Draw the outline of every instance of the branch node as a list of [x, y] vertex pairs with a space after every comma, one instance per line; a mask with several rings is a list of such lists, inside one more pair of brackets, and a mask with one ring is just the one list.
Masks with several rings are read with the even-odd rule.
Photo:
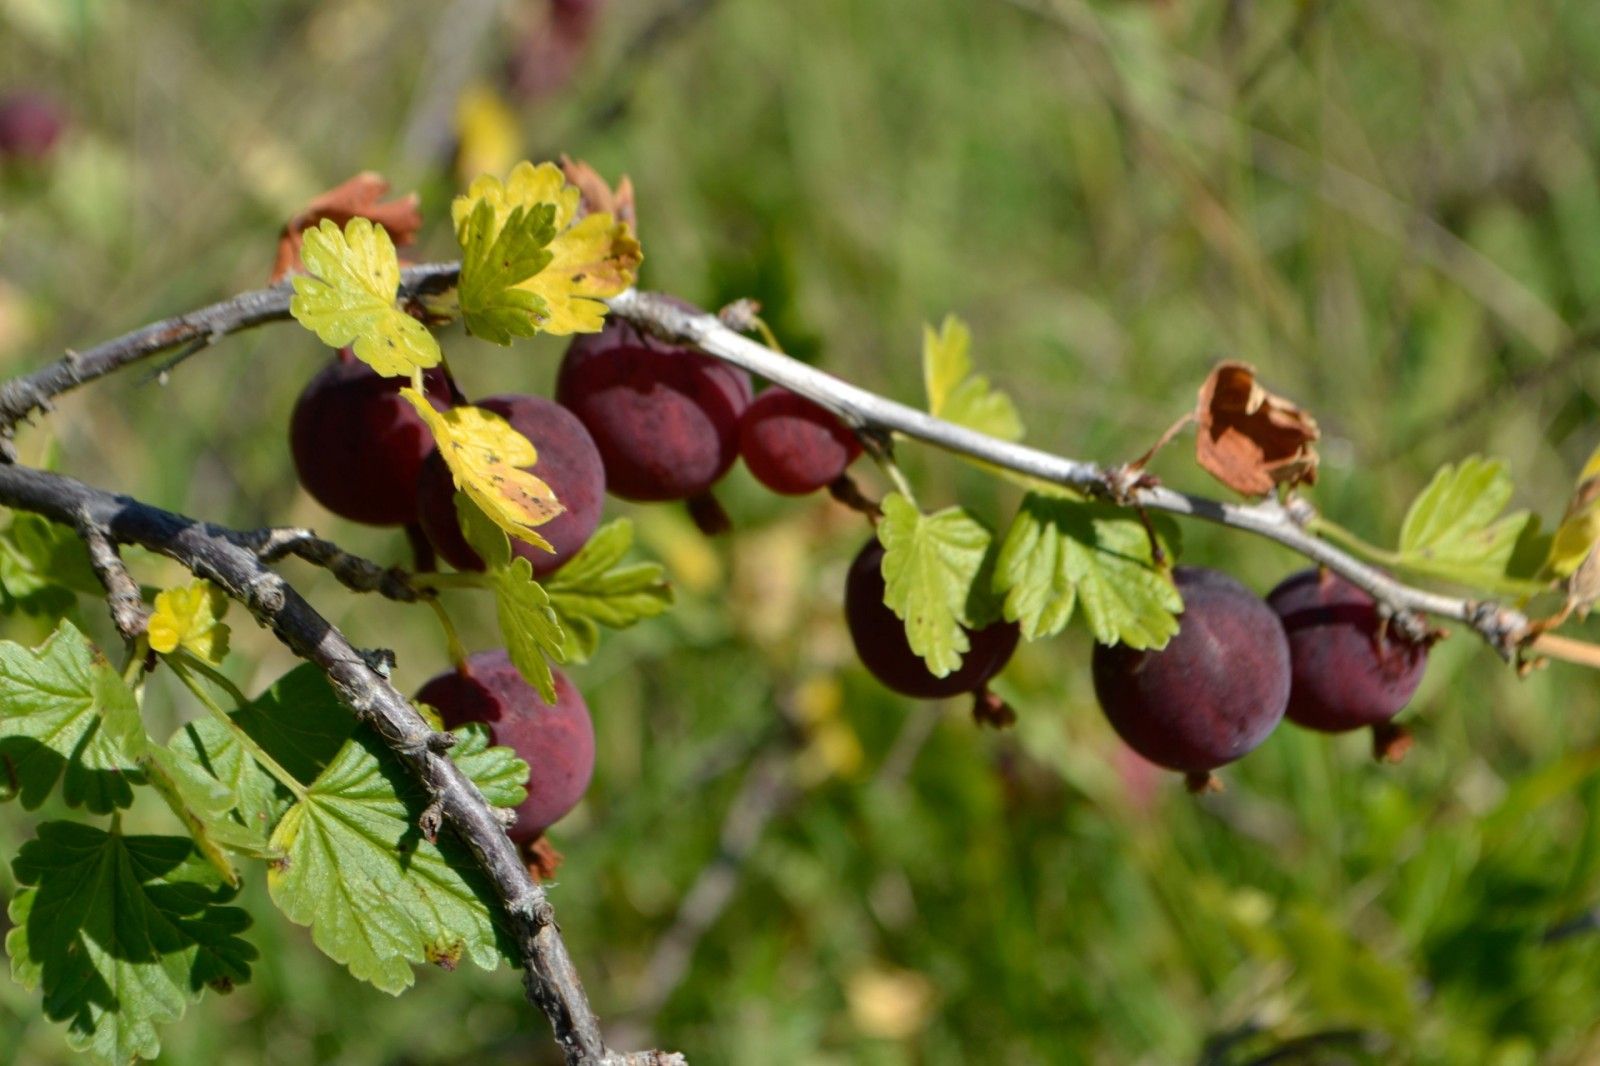
[[436, 800], [427, 805], [419, 817], [418, 822], [418, 828], [429, 843], [437, 843], [438, 834], [443, 822], [444, 814], [443, 806], [440, 801]]
[[392, 649], [382, 648], [358, 649], [358, 653], [362, 659], [363, 663], [386, 680], [390, 677], [397, 664], [396, 656]]

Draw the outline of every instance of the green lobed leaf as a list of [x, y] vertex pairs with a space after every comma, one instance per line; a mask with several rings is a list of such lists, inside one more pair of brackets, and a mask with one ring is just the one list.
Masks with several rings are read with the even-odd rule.
[[1500, 516], [1512, 494], [1512, 484], [1504, 463], [1473, 455], [1456, 464], [1445, 463], [1407, 511], [1400, 533], [1398, 563], [1408, 569], [1464, 584], [1509, 591], [1524, 590], [1513, 561], [1526, 553], [1518, 547], [1539, 536], [1537, 517], [1524, 510]]
[[600, 625], [620, 630], [665, 612], [673, 603], [673, 591], [660, 564], [648, 562], [620, 565], [633, 540], [632, 522], [620, 518], [598, 529], [584, 547], [544, 582], [549, 601], [566, 636], [565, 648], [568, 658], [580, 662], [588, 660], [598, 645]]
[[56, 619], [60, 618], [75, 606], [75, 593], [100, 596], [105, 592], [91, 566], [82, 540], [69, 528], [34, 514], [20, 513], [0, 536], [0, 610]]
[[402, 376], [440, 364], [442, 357], [437, 341], [423, 324], [403, 311], [396, 302], [401, 274], [393, 243], [383, 227], [359, 216], [350, 219], [343, 231], [329, 218], [303, 233], [302, 258], [309, 275], [295, 275], [290, 310], [293, 317], [332, 348], [351, 346], [355, 355], [384, 376]]
[[[427, 799], [419, 786], [375, 736], [364, 728], [351, 739], [310, 787], [306, 797], [288, 810], [271, 837], [283, 856], [269, 869], [268, 888], [274, 901], [292, 921], [310, 927], [315, 945], [357, 977], [396, 995], [413, 983], [412, 965], [430, 962], [452, 968], [464, 957], [489, 970], [507, 950], [497, 931], [498, 902], [466, 848], [448, 833], [432, 844], [417, 829]], [[488, 728], [476, 724], [456, 731], [460, 740], [450, 755], [493, 805], [511, 807], [522, 801], [528, 769], [508, 748], [488, 748]]]
[[151, 743], [140, 760], [146, 782], [154, 789], [184, 826], [197, 850], [229, 885], [236, 887], [241, 881], [228, 853], [233, 851], [259, 858], [271, 857], [270, 851], [234, 812], [240, 807], [238, 793], [213, 776], [189, 752]]
[[882, 503], [884, 517], [877, 534], [885, 549], [882, 569], [886, 585], [885, 602], [905, 624], [909, 644], [936, 676], [944, 677], [958, 668], [970, 642], [962, 627], [978, 626], [991, 620], [974, 607], [986, 601], [987, 585], [979, 582], [993, 538], [991, 533], [961, 508], [950, 508], [932, 515], [924, 515], [900, 493], [891, 493]]
[[565, 662], [565, 636], [545, 590], [533, 577], [529, 560], [512, 555], [508, 536], [463, 494], [458, 492], [455, 501], [459, 521], [468, 543], [485, 562], [487, 579], [496, 599], [497, 617], [508, 655], [524, 679], [534, 686], [548, 704], [556, 701], [554, 678], [549, 660]]
[[[995, 591], [1004, 596], [1004, 617], [1020, 623], [1024, 637], [1033, 640], [1062, 631], [1078, 605], [1095, 640], [1105, 644], [1123, 643], [1135, 648], [1161, 648], [1177, 632], [1182, 600], [1171, 578], [1153, 564], [1148, 534], [1138, 519], [1110, 505], [1079, 502], [1053, 495], [1031, 494], [1025, 497], [1000, 550], [995, 569]], [[1165, 553], [1173, 556], [1178, 530], [1168, 521], [1157, 525]]]
[[986, 377], [974, 374], [970, 353], [971, 330], [956, 315], [947, 315], [938, 332], [925, 325], [922, 354], [925, 386], [930, 414], [1004, 440], [1019, 440], [1023, 435], [1023, 426], [1015, 405], [1007, 394], [992, 387]]
[[535, 204], [516, 207], [501, 225], [493, 204], [479, 199], [459, 226], [457, 235], [463, 252], [457, 300], [469, 333], [504, 346], [514, 338], [534, 336], [550, 311], [545, 299], [533, 291], [514, 287], [541, 272], [553, 258], [548, 246], [555, 235], [553, 204]]
[[[275, 761], [301, 783], [312, 782], [334, 758], [357, 727], [353, 714], [339, 701], [319, 668], [306, 662], [284, 675], [252, 702], [229, 715], [231, 719]], [[182, 775], [198, 770], [217, 782], [222, 793], [232, 801], [231, 816], [244, 834], [240, 843], [226, 842], [227, 847], [249, 854], [274, 855], [268, 841], [273, 828], [294, 801], [293, 795], [254, 759], [229, 728], [212, 717], [188, 723], [169, 742], [175, 757], [186, 764], [177, 771]]]
[[100, 814], [133, 801], [127, 773], [136, 769], [147, 742], [134, 693], [91, 642], [69, 622], [64, 621], [36, 651], [11, 642], [0, 642], [0, 799], [19, 796], [24, 807], [36, 809], [61, 780], [63, 799], [71, 806], [84, 806]]
[[173, 1021], [208, 987], [224, 991], [249, 979], [255, 949], [239, 936], [251, 923], [244, 909], [224, 905], [233, 895], [184, 837], [128, 836], [77, 823], [49, 822], [39, 825], [37, 838], [23, 845], [11, 867], [22, 888], [11, 901], [9, 914], [14, 926], [5, 940], [15, 978], [25, 986], [42, 988], [45, 1016], [67, 1025], [70, 1045], [108, 1062], [123, 1063], [159, 1054], [156, 1024]]

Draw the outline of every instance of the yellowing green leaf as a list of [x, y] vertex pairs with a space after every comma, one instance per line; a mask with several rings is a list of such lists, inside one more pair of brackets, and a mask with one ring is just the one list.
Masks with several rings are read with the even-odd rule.
[[534, 465], [538, 456], [534, 445], [500, 416], [482, 408], [464, 405], [440, 412], [417, 390], [407, 387], [399, 390], [428, 424], [440, 453], [450, 469], [455, 486], [505, 532], [549, 552], [554, 548], [533, 529], [557, 516], [564, 510], [547, 483], [521, 468]]
[[497, 618], [510, 660], [525, 680], [535, 687], [547, 703], [556, 703], [554, 678], [548, 659], [565, 662], [564, 635], [544, 589], [533, 577], [529, 560], [513, 556], [506, 535], [460, 493], [454, 499], [460, 524], [467, 542], [485, 562], [487, 575], [496, 600]]
[[229, 601], [222, 591], [203, 579], [185, 586], [162, 591], [155, 596], [154, 611], [148, 623], [148, 637], [151, 648], [160, 654], [170, 654], [180, 647], [201, 659], [215, 663], [221, 661], [228, 652], [229, 628], [220, 620], [226, 612]]
[[987, 378], [974, 374], [969, 351], [971, 336], [966, 324], [955, 315], [948, 315], [937, 333], [929, 326], [925, 326], [922, 353], [924, 377], [930, 414], [1001, 439], [1018, 440], [1024, 435], [1020, 416], [1008, 395], [991, 387]]
[[643, 255], [629, 225], [601, 212], [578, 218], [580, 191], [567, 183], [560, 168], [549, 162], [537, 166], [525, 161], [514, 167], [504, 182], [490, 175], [481, 176], [452, 205], [452, 219], [459, 235], [482, 203], [489, 205], [498, 227], [504, 227], [519, 207], [532, 217], [538, 208], [548, 208], [554, 235], [548, 242], [549, 263], [516, 286], [540, 298], [547, 306], [537, 327], [542, 331], [562, 335], [600, 330], [607, 309], [600, 299], [618, 294], [632, 284]]
[[552, 205], [517, 206], [508, 217], [498, 217], [488, 200], [479, 200], [457, 230], [463, 254], [457, 300], [469, 333], [505, 346], [515, 337], [534, 336], [549, 315], [548, 305], [540, 294], [518, 287], [549, 264], [552, 258], [547, 246], [554, 235]]
[[1511, 574], [1519, 543], [1537, 534], [1537, 519], [1524, 510], [1500, 517], [1512, 494], [1512, 484], [1503, 462], [1471, 456], [1456, 464], [1444, 464], [1409, 508], [1400, 533], [1398, 564], [1409, 570], [1468, 585], [1503, 591], [1529, 591], [1538, 587]]
[[992, 539], [992, 534], [962, 509], [952, 508], [926, 516], [901, 494], [892, 493], [882, 503], [884, 518], [877, 532], [884, 549], [883, 574], [886, 583], [885, 602], [905, 624], [909, 645], [935, 676], [944, 677], [959, 668], [962, 656], [971, 646], [962, 627], [986, 623], [973, 609], [975, 587]]
[[568, 658], [582, 662], [592, 655], [599, 641], [599, 625], [620, 629], [665, 612], [673, 603], [673, 589], [665, 580], [663, 567], [656, 563], [620, 564], [633, 540], [632, 523], [621, 518], [600, 528], [580, 551], [544, 582], [550, 603], [566, 635], [565, 650]]
[[295, 294], [289, 306], [292, 316], [330, 347], [352, 346], [355, 355], [384, 376], [402, 376], [440, 364], [442, 356], [436, 340], [423, 324], [400, 309], [396, 304], [400, 274], [395, 248], [386, 231], [365, 218], [355, 216], [341, 231], [333, 221], [325, 219], [315, 228], [304, 231], [301, 255], [309, 276], [297, 275], [293, 280]]
[[[1148, 535], [1140, 522], [1126, 512], [1106, 505], [1082, 503], [1055, 496], [1031, 494], [1025, 498], [1001, 548], [995, 569], [994, 589], [1005, 597], [1004, 617], [1021, 624], [1023, 635], [1031, 640], [1057, 633], [1067, 624], [1077, 604], [1097, 641], [1106, 644], [1123, 643], [1135, 648], [1161, 648], [1177, 632], [1181, 598], [1171, 578], [1153, 565]], [[1163, 533], [1169, 555], [1178, 531], [1169, 522]]]
[[1554, 534], [1545, 570], [1554, 578], [1565, 578], [1574, 573], [1600, 542], [1600, 447], [1596, 447], [1585, 465], [1563, 519]]

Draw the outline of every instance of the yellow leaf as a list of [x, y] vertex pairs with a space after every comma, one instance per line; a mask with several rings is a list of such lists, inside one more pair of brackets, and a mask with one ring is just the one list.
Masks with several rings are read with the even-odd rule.
[[303, 233], [301, 258], [310, 276], [298, 275], [293, 279], [295, 294], [289, 307], [293, 317], [331, 347], [352, 346], [355, 355], [383, 376], [401, 376], [440, 364], [442, 356], [436, 340], [425, 326], [396, 305], [400, 272], [394, 245], [384, 228], [363, 217], [350, 218], [343, 231], [329, 218]]
[[427, 423], [457, 488], [468, 496], [493, 522], [508, 534], [552, 553], [555, 549], [533, 529], [565, 511], [547, 484], [522, 468], [536, 464], [537, 449], [505, 419], [483, 408], [463, 405], [440, 412], [417, 390], [407, 387], [399, 390]]
[[224, 593], [208, 582], [200, 580], [183, 587], [165, 590], [157, 594], [147, 631], [150, 648], [160, 654], [170, 654], [180, 647], [209, 662], [220, 662], [228, 652], [229, 629], [220, 619], [226, 612], [228, 601]]
[[497, 227], [502, 227], [518, 207], [550, 206], [556, 235], [547, 247], [552, 260], [537, 274], [514, 286], [543, 298], [549, 309], [539, 328], [556, 335], [599, 331], [607, 309], [600, 299], [621, 293], [632, 284], [643, 255], [629, 225], [604, 212], [579, 217], [580, 190], [568, 184], [560, 168], [550, 162], [535, 166], [525, 161], [513, 168], [504, 182], [487, 174], [473, 181], [465, 196], [457, 197], [452, 204], [452, 220], [459, 234], [480, 200], [493, 208]]
[[992, 387], [986, 377], [974, 373], [969, 350], [971, 335], [965, 323], [954, 314], [946, 316], [938, 333], [930, 326], [924, 326], [922, 358], [929, 412], [935, 416], [1005, 440], [1021, 440], [1023, 428], [1016, 406], [1007, 394]]
[[499, 172], [513, 164], [518, 156], [521, 135], [516, 115], [497, 93], [484, 83], [467, 88], [458, 99], [455, 118], [457, 138], [456, 171], [462, 180], [487, 172]]
[[1575, 573], [1600, 540], [1600, 447], [1596, 447], [1580, 474], [1577, 486], [1561, 523], [1554, 535], [1546, 565], [1547, 572], [1555, 578], [1565, 578]]

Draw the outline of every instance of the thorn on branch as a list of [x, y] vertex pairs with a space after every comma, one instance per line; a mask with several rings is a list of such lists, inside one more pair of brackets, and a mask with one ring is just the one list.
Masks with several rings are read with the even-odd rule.
[[432, 844], [437, 844], [439, 830], [442, 826], [444, 815], [443, 806], [440, 801], [436, 800], [428, 804], [419, 817], [418, 822], [418, 828], [426, 840]]
[[718, 319], [728, 328], [736, 332], [745, 333], [756, 328], [761, 308], [760, 302], [752, 298], [744, 297], [735, 300], [726, 305], [717, 312]]
[[372, 649], [358, 649], [358, 654], [365, 665], [386, 680], [390, 677], [397, 664], [397, 660], [393, 650], [385, 648], [376, 648]]

